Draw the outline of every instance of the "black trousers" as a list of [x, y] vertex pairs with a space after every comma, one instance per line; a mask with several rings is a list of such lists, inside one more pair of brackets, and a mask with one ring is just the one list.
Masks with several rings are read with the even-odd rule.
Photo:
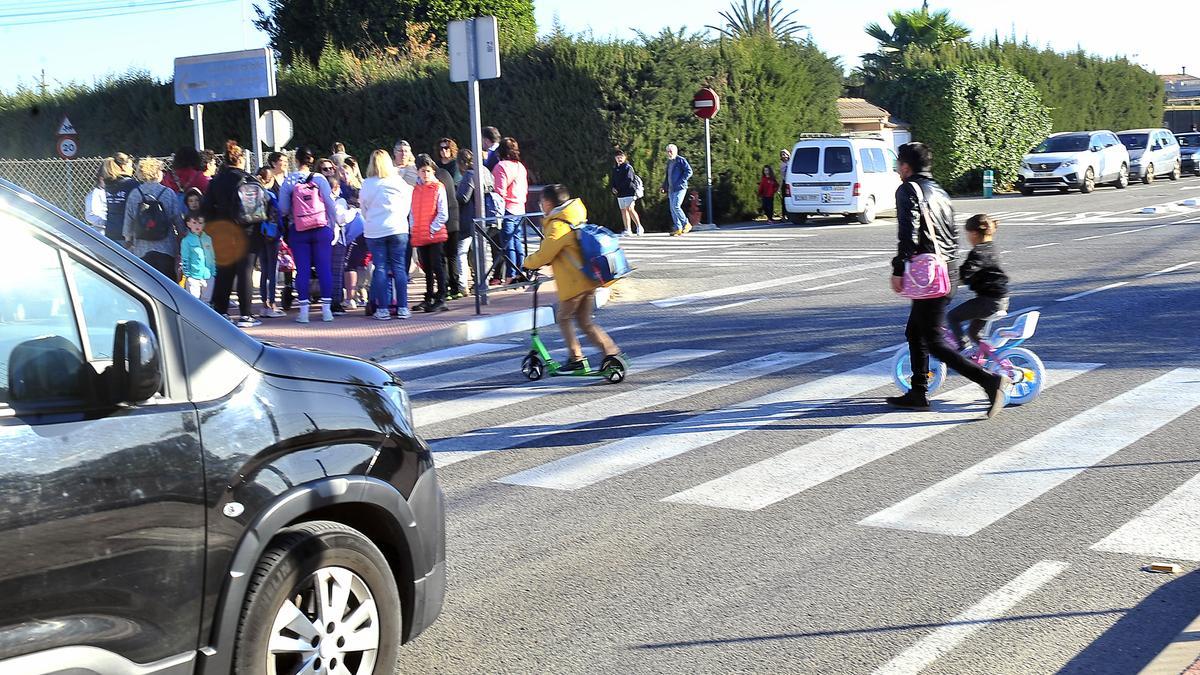
[[[986, 324], [986, 319], [1003, 310], [1007, 310], [1009, 302], [1007, 298], [998, 298], [983, 296], [976, 296], [953, 308], [948, 315], [950, 327], [962, 349], [969, 345], [964, 338], [969, 335], [971, 342], [978, 344], [981, 340], [981, 332]], [[970, 321], [968, 329], [964, 334], [964, 323]]]
[[450, 294], [455, 295], [464, 291], [459, 286], [459, 259], [457, 254], [458, 244], [460, 240], [460, 231], [448, 231], [448, 239], [443, 245], [443, 249], [444, 265], [446, 270], [447, 278], [448, 290]]
[[417, 247], [418, 258], [425, 274], [426, 293], [423, 300], [427, 306], [444, 301], [446, 294], [446, 280], [445, 269], [443, 265], [443, 243], [434, 243], [423, 246]]
[[179, 280], [176, 273], [176, 259], [172, 256], [168, 254], [156, 251], [148, 251], [142, 258], [143, 261], [172, 281], [178, 283]]
[[764, 214], [769, 220], [774, 218], [774, 197], [761, 197], [761, 206]]
[[909, 343], [911, 363], [913, 371], [912, 389], [924, 393], [928, 387], [929, 356], [935, 356], [949, 367], [982, 387], [987, 387], [996, 383], [999, 376], [990, 373], [961, 354], [947, 343], [943, 329], [946, 318], [946, 311], [952, 296], [948, 295], [941, 298], [913, 301], [906, 330], [906, 337]]
[[252, 315], [251, 311], [253, 298], [252, 291], [254, 256], [247, 252], [239, 258], [233, 265], [217, 267], [212, 298], [212, 306], [219, 314], [227, 315], [230, 298], [236, 281], [239, 304], [240, 316], [248, 317]]

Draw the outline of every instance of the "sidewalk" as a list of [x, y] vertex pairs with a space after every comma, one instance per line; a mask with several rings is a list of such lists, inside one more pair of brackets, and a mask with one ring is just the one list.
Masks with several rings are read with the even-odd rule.
[[[415, 313], [407, 320], [379, 321], [366, 316], [361, 308], [325, 323], [314, 305], [313, 320], [308, 324], [295, 323], [295, 308], [284, 318], [262, 320], [262, 325], [244, 331], [256, 339], [289, 347], [314, 348], [367, 358], [381, 359], [416, 352], [448, 347], [518, 331], [528, 331], [532, 325], [532, 293], [527, 287], [504, 290], [490, 289], [488, 306], [482, 307], [483, 314], [476, 315], [474, 296], [450, 302], [450, 312]], [[554, 322], [552, 305], [556, 297], [553, 282], [546, 282], [539, 291], [538, 325], [547, 325]], [[421, 300], [413, 285], [410, 289], [410, 305]]]
[[1141, 675], [1200, 675], [1200, 615], [1186, 628], [1149, 664], [1141, 671]]

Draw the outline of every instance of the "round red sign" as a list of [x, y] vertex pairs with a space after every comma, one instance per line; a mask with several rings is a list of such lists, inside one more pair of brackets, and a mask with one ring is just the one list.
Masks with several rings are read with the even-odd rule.
[[720, 100], [718, 95], [713, 89], [705, 87], [698, 91], [693, 98], [693, 111], [696, 116], [702, 119], [711, 119], [716, 115], [720, 107]]

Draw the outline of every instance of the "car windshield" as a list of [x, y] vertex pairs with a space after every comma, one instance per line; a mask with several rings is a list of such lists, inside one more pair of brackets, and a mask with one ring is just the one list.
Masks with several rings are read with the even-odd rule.
[[1180, 146], [1185, 147], [1200, 147], [1200, 134], [1185, 134], [1177, 136], [1177, 140]]
[[1122, 144], [1129, 150], [1141, 150], [1146, 148], [1150, 134], [1142, 133], [1128, 133], [1126, 134], [1120, 134], [1119, 138]]
[[811, 175], [817, 173], [820, 153], [819, 147], [802, 147], [795, 150], [793, 156], [791, 169], [793, 173]]
[[1073, 152], [1081, 152], [1089, 150], [1089, 136], [1080, 134], [1075, 135], [1069, 135], [1057, 136], [1048, 138], [1036, 147], [1033, 152], [1038, 153]]

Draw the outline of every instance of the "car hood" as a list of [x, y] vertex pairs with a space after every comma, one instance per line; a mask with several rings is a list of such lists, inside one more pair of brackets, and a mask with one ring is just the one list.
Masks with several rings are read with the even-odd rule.
[[315, 381], [380, 387], [396, 381], [392, 374], [377, 364], [358, 358], [312, 349], [295, 349], [266, 344], [262, 353], [254, 365], [255, 369], [266, 374], [282, 377]]
[[1078, 161], [1085, 153], [1032, 153], [1024, 156], [1024, 161], [1030, 163], [1060, 163], [1067, 160], [1074, 160]]
[[1145, 149], [1131, 149], [1127, 151], [1131, 161], [1140, 159], [1145, 153]]
[[1185, 147], [1181, 146], [1180, 151], [1181, 155], [1191, 155], [1196, 153], [1200, 148], [1196, 147]]

